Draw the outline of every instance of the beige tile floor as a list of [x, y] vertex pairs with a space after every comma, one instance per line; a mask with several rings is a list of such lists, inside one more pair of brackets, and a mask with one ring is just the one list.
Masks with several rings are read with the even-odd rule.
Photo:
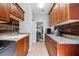
[[48, 53], [44, 42], [38, 42], [34, 43], [30, 52], [28, 52], [27, 56], [48, 56]]

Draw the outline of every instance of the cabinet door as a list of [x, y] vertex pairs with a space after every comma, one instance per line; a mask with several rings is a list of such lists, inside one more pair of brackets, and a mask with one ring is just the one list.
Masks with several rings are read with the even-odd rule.
[[49, 56], [56, 56], [57, 54], [57, 44], [53, 39], [46, 35], [45, 36], [45, 42], [46, 46]]
[[46, 42], [47, 48], [49, 56], [51, 56], [50, 44], [50, 39], [47, 35]]
[[79, 20], [79, 3], [73, 3], [69, 4], [69, 19], [75, 20]]
[[19, 17], [21, 20], [24, 20], [24, 10], [23, 12], [22, 8], [18, 8], [20, 14]]
[[52, 12], [50, 12], [49, 17], [49, 24], [51, 27], [52, 23]]
[[19, 17], [20, 13], [19, 14], [18, 6], [14, 3], [12, 3], [11, 6], [11, 14], [17, 17]]
[[19, 40], [19, 41], [16, 42], [16, 50], [17, 56], [25, 56], [27, 54], [29, 47], [29, 36], [25, 37], [24, 38]]
[[11, 4], [11, 14], [19, 18], [19, 19], [24, 20], [24, 12], [22, 8], [16, 3], [12, 3], [14, 4]]
[[50, 40], [50, 52], [51, 56], [56, 56], [57, 54], [57, 44], [51, 37]]
[[55, 22], [55, 8], [53, 6], [52, 15], [52, 23], [54, 26]]
[[28, 52], [29, 46], [29, 37], [28, 35], [25, 39], [25, 43], [24, 45], [25, 51], [24, 49], [25, 52], [25, 56]]
[[51, 26], [50, 18], [51, 20], [50, 15], [49, 13], [49, 15], [49, 26]]
[[24, 47], [23, 46], [19, 46], [15, 49], [17, 50], [16, 53], [17, 56], [25, 56], [24, 53]]
[[60, 18], [59, 23], [66, 21], [68, 18], [68, 9], [67, 4], [63, 3], [60, 3]]
[[25, 55], [24, 46], [24, 39], [22, 39], [16, 42], [16, 52], [17, 56], [24, 56]]
[[53, 8], [52, 14], [53, 12], [52, 16], [53, 14], [52, 18], [53, 16], [52, 23], [54, 25], [56, 25], [58, 23], [59, 19], [59, 4], [55, 4], [55, 6]]
[[9, 12], [10, 8], [9, 10], [9, 4], [7, 3], [0, 3], [0, 20], [5, 21], [9, 21]]

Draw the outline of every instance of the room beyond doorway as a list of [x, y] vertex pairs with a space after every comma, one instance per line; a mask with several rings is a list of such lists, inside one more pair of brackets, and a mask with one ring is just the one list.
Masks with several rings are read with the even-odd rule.
[[36, 28], [36, 42], [43, 42], [43, 31], [44, 25], [43, 27], [43, 22], [37, 22], [36, 25], [37, 25]]

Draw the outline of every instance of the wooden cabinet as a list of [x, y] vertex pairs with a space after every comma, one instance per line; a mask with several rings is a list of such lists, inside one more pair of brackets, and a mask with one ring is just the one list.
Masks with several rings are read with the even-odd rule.
[[11, 14], [17, 17], [19, 17], [19, 14], [21, 13], [19, 13], [17, 5], [14, 3], [12, 3], [11, 6]]
[[21, 20], [24, 20], [24, 12], [22, 8], [18, 5], [19, 17]]
[[49, 16], [49, 25], [52, 26], [52, 11]]
[[16, 42], [16, 55], [19, 56], [25, 56], [27, 54], [29, 46], [29, 36], [28, 36], [26, 37], [25, 37]]
[[67, 4], [63, 3], [60, 4], [60, 10], [59, 8], [60, 12], [60, 16], [58, 24], [59, 23], [63, 22], [67, 20], [68, 20], [68, 11]]
[[11, 6], [11, 14], [17, 17], [22, 20], [24, 20], [24, 12], [22, 8], [16, 3], [12, 3]]
[[27, 36], [25, 42], [25, 56], [28, 52], [29, 46], [29, 36]]
[[56, 25], [58, 23], [59, 19], [59, 4], [55, 4], [54, 8], [53, 9], [53, 13], [52, 11], [53, 15], [52, 17], [53, 17], [52, 21], [53, 19], [53, 25]]
[[3, 21], [10, 22], [10, 20], [14, 19], [19, 21], [20, 19], [23, 20], [24, 20], [24, 12], [22, 8], [16, 3], [0, 3], [0, 20]]
[[79, 20], [79, 15], [78, 17], [79, 13], [79, 3], [70, 3], [72, 4], [68, 4], [69, 12], [69, 19], [75, 20]]
[[52, 38], [46, 35], [45, 36], [45, 43], [49, 56], [79, 56], [79, 50], [78, 52], [79, 48], [79, 44], [61, 44], [57, 42]]
[[60, 56], [79, 56], [79, 44], [59, 44], [57, 47], [57, 55]]
[[9, 10], [10, 5], [7, 3], [0, 3], [0, 20], [3, 21], [9, 22], [10, 21], [9, 18], [9, 12], [10, 8]]
[[79, 3], [71, 3], [69, 4], [64, 3], [60, 4], [60, 23], [65, 21], [72, 20], [78, 20], [79, 18], [78, 14], [79, 16], [79, 10], [78, 12], [79, 8]]
[[56, 3], [49, 14], [49, 25], [51, 26], [52, 25], [56, 25], [58, 23], [59, 19], [59, 2], [57, 5]]
[[52, 39], [46, 35], [45, 36], [45, 44], [48, 51], [49, 56], [56, 56], [57, 54], [57, 45], [55, 44], [58, 44], [54, 41], [52, 40], [54, 39]]
[[[79, 13], [79, 3], [58, 3], [60, 4], [56, 3], [55, 3], [53, 7], [50, 9], [52, 9], [49, 14], [50, 16], [52, 12], [52, 17], [51, 15], [50, 18], [52, 18], [51, 21], [52, 19], [51, 24], [49, 23], [50, 26], [52, 23], [52, 25], [56, 25], [62, 23], [64, 24], [65, 22], [71, 20], [69, 21], [75, 20], [79, 21], [77, 20], [79, 20], [79, 15], [78, 17]], [[67, 22], [69, 23], [71, 22]], [[52, 10], [53, 10], [54, 11], [52, 11]], [[74, 22], [75, 22], [76, 21], [74, 21]]]

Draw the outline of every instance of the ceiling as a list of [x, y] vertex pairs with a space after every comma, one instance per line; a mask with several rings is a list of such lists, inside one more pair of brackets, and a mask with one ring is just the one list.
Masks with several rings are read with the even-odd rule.
[[44, 4], [44, 8], [39, 8], [38, 4], [40, 3], [31, 3], [33, 13], [36, 14], [48, 14], [48, 13], [50, 10], [53, 4], [54, 3], [46, 3]]

